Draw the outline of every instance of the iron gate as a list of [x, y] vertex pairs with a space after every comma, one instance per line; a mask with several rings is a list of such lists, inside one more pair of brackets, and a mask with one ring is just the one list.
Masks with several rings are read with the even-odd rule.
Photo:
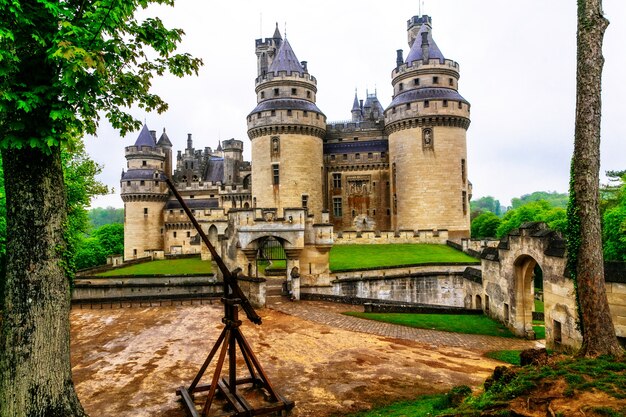
[[258, 274], [259, 268], [263, 268], [266, 276], [268, 275], [286, 275], [286, 262], [287, 258], [281, 241], [271, 236], [266, 238], [265, 238], [260, 242], [258, 252], [257, 250], [256, 264], [257, 278]]

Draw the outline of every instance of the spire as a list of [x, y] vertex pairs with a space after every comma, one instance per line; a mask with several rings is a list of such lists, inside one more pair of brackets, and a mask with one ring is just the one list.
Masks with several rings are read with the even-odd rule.
[[276, 26], [275, 31], [272, 37], [274, 39], [281, 39], [282, 41], [282, 37], [278, 27], [278, 22], [276, 22]]
[[442, 53], [434, 41], [432, 35], [432, 30], [429, 23], [429, 19], [426, 15], [424, 18], [424, 22], [421, 26], [417, 34], [405, 61], [406, 64], [411, 65], [412, 62], [423, 60], [425, 56], [427, 52], [427, 59], [439, 59], [442, 64], [445, 59]]
[[155, 142], [152, 135], [149, 130], [146, 124], [144, 124], [142, 128], [134, 145], [138, 147], [145, 146], [155, 147]]
[[223, 150], [221, 141], [218, 141], [218, 146], [216, 150], [218, 152], [224, 151]]
[[281, 71], [286, 71], [288, 74], [296, 72], [302, 75], [306, 72], [300, 62], [295, 55], [287, 39], [285, 39], [281, 44], [280, 48], [277, 53], [268, 70], [268, 72], [273, 72], [276, 74]]
[[357, 95], [357, 91], [355, 88], [355, 93], [354, 100], [353, 104], [352, 111], [360, 111], [360, 107], [359, 102]]
[[161, 146], [172, 147], [172, 144], [166, 132], [165, 128], [163, 128], [163, 132], [159, 139], [157, 143], [157, 146]]

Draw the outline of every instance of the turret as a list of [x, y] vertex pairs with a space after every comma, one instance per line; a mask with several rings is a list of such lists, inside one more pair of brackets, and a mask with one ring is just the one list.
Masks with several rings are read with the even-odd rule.
[[391, 174], [392, 225], [397, 229], [448, 229], [450, 238], [469, 237], [469, 186], [467, 178], [466, 133], [470, 123], [470, 104], [458, 93], [459, 65], [454, 61], [445, 58], [432, 36], [432, 19], [428, 16], [414, 16], [406, 22], [410, 49], [404, 62], [397, 62], [392, 74], [393, 100], [385, 110], [385, 130], [389, 137], [389, 151]]
[[235, 139], [230, 139], [222, 142], [223, 144], [224, 170], [224, 184], [231, 184], [240, 183], [239, 169], [243, 160], [242, 154], [243, 150], [243, 142]]
[[352, 114], [352, 121], [355, 122], [361, 121], [363, 120], [363, 116], [362, 111], [357, 95], [357, 91], [355, 89], [355, 95], [351, 112]]
[[267, 73], [268, 69], [272, 63], [275, 56], [282, 43], [282, 37], [278, 28], [278, 23], [276, 23], [276, 27], [272, 38], [258, 39], [255, 42], [255, 50], [257, 57], [257, 67], [258, 71], [257, 76], [263, 76]]
[[[257, 105], [248, 116], [248, 135], [252, 144], [252, 194], [258, 207], [276, 207], [280, 212], [285, 208], [306, 206], [310, 214], [321, 216], [323, 202], [322, 185], [323, 151], [322, 141], [326, 128], [326, 117], [316, 105], [317, 82], [303, 63], [298, 60], [287, 39], [280, 41], [280, 46], [264, 74], [261, 70], [256, 82]], [[257, 39], [257, 56], [259, 45]]]
[[128, 260], [143, 257], [153, 250], [161, 250], [163, 246], [163, 209], [169, 194], [167, 186], [163, 179], [165, 169], [167, 146], [158, 145], [155, 140], [156, 132], [151, 133], [145, 124], [134, 144], [125, 148], [127, 163], [127, 170], [123, 172], [120, 183], [121, 197], [124, 202], [125, 215], [124, 232], [124, 258]]
[[157, 147], [159, 147], [163, 149], [165, 155], [164, 168], [165, 175], [169, 178], [173, 177], [172, 176], [172, 144], [166, 132], [165, 128], [163, 128], [163, 132], [160, 137], [157, 143]]

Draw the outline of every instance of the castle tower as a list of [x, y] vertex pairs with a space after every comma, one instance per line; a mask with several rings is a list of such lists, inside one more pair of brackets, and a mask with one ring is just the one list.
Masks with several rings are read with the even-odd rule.
[[[248, 135], [251, 141], [252, 163], [252, 188], [253, 204], [261, 208], [278, 208], [280, 215], [284, 208], [307, 207], [309, 213], [320, 219], [323, 206], [323, 139], [326, 129], [326, 117], [315, 104], [317, 88], [315, 78], [308, 73], [306, 62], [299, 62], [288, 41], [283, 40], [266, 73], [261, 73], [256, 82], [257, 105], [247, 117], [248, 127]], [[259, 42], [257, 39], [257, 54]]]
[[471, 192], [467, 176], [466, 132], [470, 123], [470, 104], [458, 93], [459, 65], [454, 61], [445, 58], [432, 38], [432, 22], [429, 16], [414, 16], [407, 23], [410, 51], [406, 59], [402, 61], [402, 50], [398, 51], [397, 67], [392, 71], [393, 99], [385, 111], [385, 131], [388, 135], [391, 179], [392, 226], [397, 230], [448, 229], [450, 238], [470, 237], [469, 196]]
[[[169, 195], [168, 187], [161, 177], [166, 167], [166, 158], [167, 146], [156, 146], [156, 132], [150, 132], [145, 124], [134, 145], [125, 148], [125, 154], [127, 161], [127, 170], [122, 172], [121, 181], [121, 197], [124, 202], [124, 212], [125, 216], [124, 229], [124, 259], [129, 260], [146, 256], [146, 252], [154, 250], [163, 250], [163, 210]], [[164, 139], [161, 144], [165, 143]]]
[[232, 139], [222, 141], [223, 145], [224, 171], [224, 180], [225, 184], [233, 184], [240, 183], [240, 179], [239, 170], [240, 166], [243, 161], [243, 141]]
[[164, 168], [164, 172], [167, 177], [171, 179], [172, 177], [172, 144], [166, 132], [164, 127], [163, 132], [158, 141], [156, 146], [162, 148], [165, 154]]
[[255, 41], [257, 60], [257, 76], [262, 78], [266, 74], [276, 55], [276, 54], [282, 43], [282, 37], [278, 28], [278, 23], [276, 23], [276, 27], [272, 38], [258, 39]]
[[355, 91], [355, 95], [353, 103], [352, 110], [351, 108], [352, 120], [354, 122], [358, 122], [363, 120], [362, 108], [360, 106], [356, 90]]

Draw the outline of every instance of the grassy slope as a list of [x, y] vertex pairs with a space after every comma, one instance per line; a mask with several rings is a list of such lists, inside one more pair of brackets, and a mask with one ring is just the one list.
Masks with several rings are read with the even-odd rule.
[[160, 275], [183, 274], [204, 274], [212, 272], [211, 261], [203, 261], [199, 258], [184, 258], [182, 259], [160, 260], [138, 264], [112, 270], [97, 275], [107, 277], [113, 276], [134, 275]]
[[445, 331], [470, 334], [477, 334], [504, 337], [514, 337], [514, 335], [503, 325], [488, 317], [480, 315], [428, 314], [388, 313], [372, 313], [346, 312], [347, 315], [412, 327]]
[[415, 265], [427, 263], [479, 263], [479, 261], [457, 250], [445, 245], [427, 244], [402, 244], [384, 245], [334, 245], [330, 253], [330, 267], [331, 271], [344, 270], [351, 270], [380, 267], [407, 265]]

